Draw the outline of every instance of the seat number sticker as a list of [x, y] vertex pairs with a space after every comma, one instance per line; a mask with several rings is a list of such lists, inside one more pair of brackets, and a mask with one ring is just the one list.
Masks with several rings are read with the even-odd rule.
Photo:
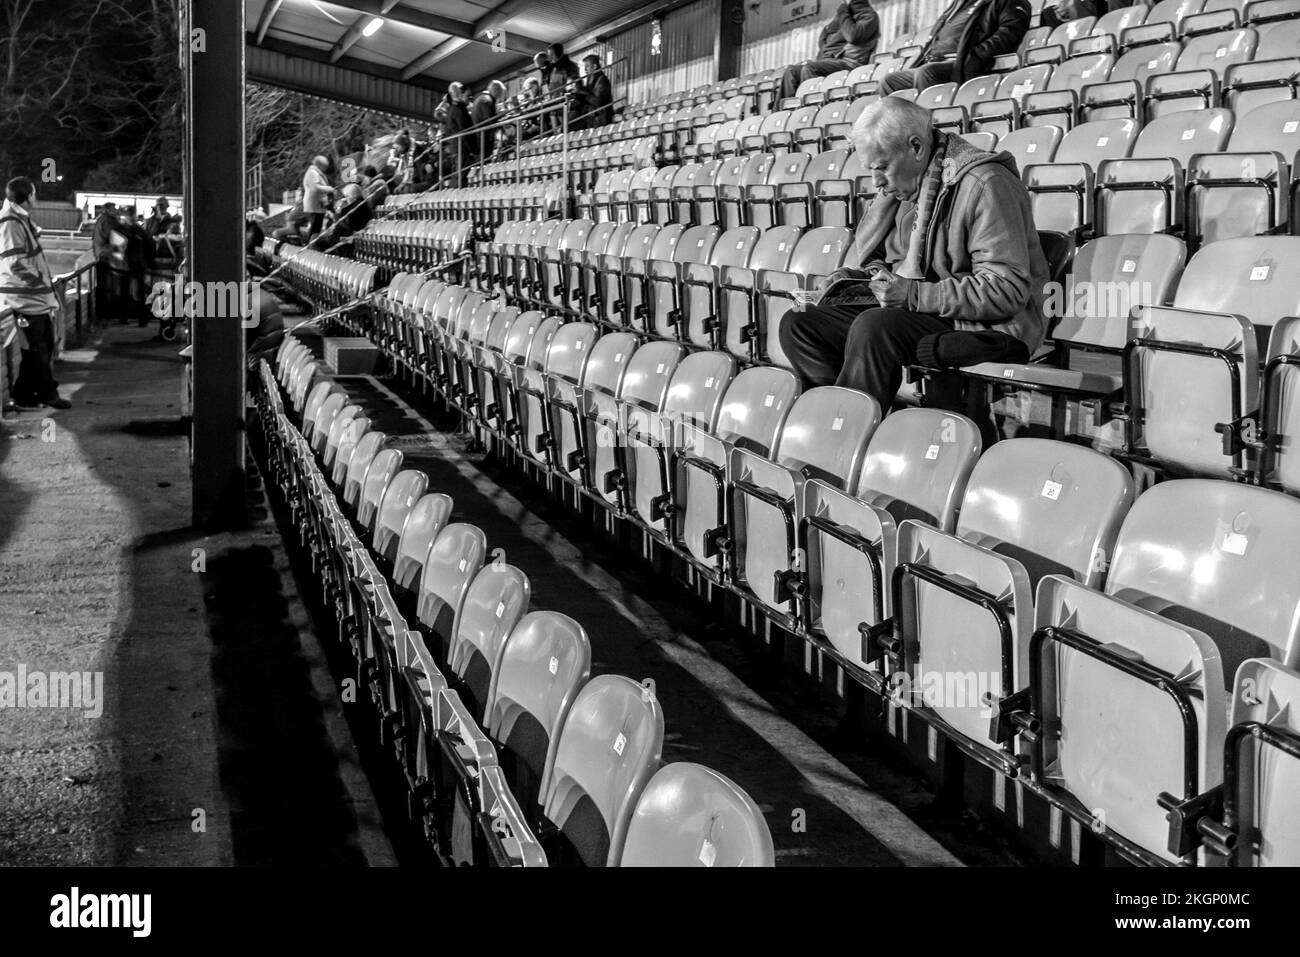
[[824, 244], [821, 250], [822, 254], [826, 254], [830, 252], [831, 248], [831, 244]]
[[705, 388], [710, 390], [713, 386], [715, 381], [714, 377], [707, 377], [705, 381]]
[[1096, 143], [1097, 147], [1103, 147], [1107, 145], [1109, 138], [1104, 136], [1099, 138]]
[[1195, 129], [1194, 128], [1190, 129], [1187, 129], [1183, 131], [1181, 138], [1184, 141], [1191, 140], [1195, 135]]
[[624, 357], [624, 354], [620, 352], [615, 355], [614, 359], [614, 363], [618, 364], [622, 362]]
[[940, 447], [936, 444], [932, 444], [927, 449], [925, 456], [926, 460], [934, 460], [938, 459]]
[[843, 417], [837, 417], [832, 420], [831, 429], [833, 431], [841, 431], [843, 426], [844, 422]]
[[1227, 55], [1227, 48], [1221, 47], [1216, 49], [1215, 58], [1221, 58]]
[[496, 608], [495, 613], [495, 617], [498, 619], [502, 618], [505, 610], [505, 602], [499, 602]]
[[1122, 272], [1127, 274], [1135, 272], [1136, 268], [1136, 260], [1127, 259], [1123, 261]]
[[559, 662], [557, 657], [551, 656], [548, 667], [550, 674], [555, 675], [558, 673]]
[[458, 564], [458, 570], [461, 572], [465, 572], [467, 565], [467, 561], [465, 558], [461, 558]]
[[1026, 153], [1031, 154], [1036, 152], [1038, 144], [1030, 142], [1026, 146]]
[[659, 363], [656, 368], [656, 374], [662, 374], [665, 368], [665, 363]]
[[1266, 265], [1252, 267], [1250, 275], [1250, 281], [1262, 281], [1267, 280], [1270, 272], [1270, 267]]
[[699, 854], [699, 859], [702, 865], [707, 868], [711, 868], [716, 860], [717, 852], [713, 843], [706, 838], [701, 847]]
[[1148, 61], [1147, 68], [1150, 70], [1154, 70], [1158, 65], [1159, 60], [1152, 60]]
[[768, 408], [772, 407], [775, 398], [775, 394], [767, 394], [764, 399], [764, 407]]
[[626, 737], [623, 733], [619, 733], [613, 743], [613, 749], [616, 754], [620, 756], [622, 755], [625, 749], [627, 741]]
[[1241, 556], [1245, 554], [1247, 548], [1248, 542], [1247, 536], [1243, 534], [1229, 531], [1224, 537], [1222, 545], [1222, 550], [1231, 554]]
[[1058, 500], [1063, 487], [1061, 483], [1047, 480], [1044, 485], [1041, 494], [1041, 496], [1053, 501]]
[[1300, 121], [1289, 121], [1284, 123], [1282, 132], [1285, 134], [1294, 134], [1300, 127]]

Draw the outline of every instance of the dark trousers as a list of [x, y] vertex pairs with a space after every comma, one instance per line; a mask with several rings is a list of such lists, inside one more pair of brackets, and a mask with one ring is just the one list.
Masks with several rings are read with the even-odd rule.
[[53, 317], [49, 314], [37, 314], [19, 313], [20, 317], [26, 319], [28, 325], [22, 331], [27, 343], [22, 350], [19, 372], [12, 390], [12, 400], [19, 405], [37, 405], [58, 398], [57, 384], [53, 371], [53, 355], [56, 341]]
[[816, 77], [825, 76], [844, 70], [850, 70], [859, 65], [855, 61], [839, 58], [826, 58], [805, 61], [787, 67], [782, 78], [779, 94], [780, 98], [794, 97], [800, 84], [805, 81]]
[[953, 323], [949, 320], [896, 308], [844, 306], [811, 308], [786, 314], [780, 329], [781, 343], [804, 389], [828, 385], [854, 388], [872, 395], [887, 413], [901, 384], [903, 367], [915, 361], [917, 345], [924, 336], [953, 330]]
[[309, 218], [309, 236], [313, 237], [319, 234], [322, 230], [325, 216], [324, 212], [316, 212], [307, 214]]
[[913, 69], [896, 71], [887, 75], [879, 82], [879, 93], [883, 96], [902, 90], [914, 88], [919, 92], [931, 86], [952, 81], [954, 61], [939, 61], [922, 65]]

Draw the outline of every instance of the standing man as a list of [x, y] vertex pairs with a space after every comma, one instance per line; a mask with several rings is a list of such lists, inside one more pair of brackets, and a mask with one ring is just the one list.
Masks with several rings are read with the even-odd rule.
[[54, 355], [63, 338], [61, 317], [62, 305], [55, 292], [49, 266], [39, 241], [39, 232], [31, 220], [30, 210], [35, 198], [35, 186], [31, 179], [20, 176], [8, 181], [5, 190], [5, 202], [0, 208], [0, 309], [14, 309], [17, 339], [21, 349], [20, 370], [12, 388], [12, 399], [18, 407], [69, 409], [71, 403], [59, 396], [53, 369]]
[[794, 97], [801, 82], [867, 64], [874, 53], [879, 39], [879, 18], [868, 0], [852, 0], [839, 5], [835, 15], [825, 26], [820, 36], [817, 58], [787, 67], [780, 88], [780, 98]]
[[[546, 82], [548, 99], [559, 103], [571, 95], [579, 78], [579, 68], [564, 52], [562, 44], [555, 43], [549, 46], [547, 52], [550, 67]], [[560, 132], [564, 126], [560, 113], [552, 113], [547, 118], [549, 122], [548, 126], [551, 132]]]
[[[444, 113], [442, 129], [443, 169], [443, 175], [456, 174], [452, 185], [459, 185], [460, 165], [469, 165], [474, 161], [473, 145], [469, 136], [457, 141], [451, 138], [471, 127], [471, 120], [468, 108], [468, 98], [463, 83], [453, 81], [438, 108]], [[458, 149], [461, 163], [458, 164]]]
[[579, 83], [577, 93], [578, 104], [577, 111], [581, 119], [580, 124], [587, 128], [595, 128], [607, 125], [613, 122], [613, 107], [612, 84], [603, 70], [600, 57], [595, 54], [589, 54], [582, 59], [582, 77]]
[[879, 92], [883, 96], [908, 88], [922, 90], [933, 85], [951, 82], [960, 83], [989, 72], [996, 56], [1016, 51], [1029, 27], [1031, 13], [1028, 0], [953, 0], [933, 28], [931, 39], [918, 55], [913, 67], [888, 74], [880, 81]]
[[303, 211], [309, 216], [309, 241], [321, 231], [325, 215], [335, 191], [329, 181], [330, 160], [322, 155], [317, 155], [312, 161], [305, 172], [302, 184], [303, 196]]

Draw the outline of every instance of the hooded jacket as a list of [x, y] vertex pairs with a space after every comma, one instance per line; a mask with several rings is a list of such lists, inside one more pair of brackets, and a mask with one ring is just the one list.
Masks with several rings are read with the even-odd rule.
[[[1005, 151], [992, 153], [980, 150], [959, 137], [937, 132], [935, 137], [948, 137], [947, 158], [952, 161], [951, 173], [945, 173], [923, 244], [924, 278], [911, 283], [907, 306], [913, 311], [952, 320], [957, 330], [1003, 332], [1023, 341], [1031, 353], [1043, 342], [1047, 324], [1043, 309], [1048, 270], [1034, 222], [1028, 193], [1019, 178], [1014, 158]], [[916, 202], [895, 200], [882, 193], [876, 196], [855, 233], [855, 266], [880, 258], [892, 266], [903, 259], [916, 217]]]
[[[973, 0], [975, 8], [960, 36], [954, 57], [952, 81], [960, 84], [968, 79], [988, 73], [996, 56], [1015, 52], [1029, 28], [1031, 13], [1028, 0]], [[925, 62], [929, 43], [915, 62]], [[945, 19], [954, 7], [949, 7], [944, 15]]]

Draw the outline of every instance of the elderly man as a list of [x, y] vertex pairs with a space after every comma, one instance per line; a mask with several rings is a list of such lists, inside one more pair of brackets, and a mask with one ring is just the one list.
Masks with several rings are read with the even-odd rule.
[[912, 362], [941, 367], [965, 365], [977, 361], [1026, 361], [1046, 333], [1043, 302], [1048, 270], [1033, 221], [1029, 198], [1009, 154], [981, 151], [959, 137], [933, 130], [928, 110], [896, 97], [876, 102], [856, 120], [851, 135], [859, 157], [873, 179], [876, 195], [857, 230], [847, 266], [832, 275], [819, 305], [787, 316], [780, 329], [780, 340], [805, 388], [833, 384], [869, 392], [887, 412], [901, 384], [903, 367]]
[[959, 83], [989, 73], [996, 57], [1017, 50], [1029, 27], [1031, 13], [1028, 0], [953, 0], [932, 28], [931, 38], [917, 56], [911, 69], [895, 71], [881, 79], [879, 90], [883, 96], [905, 89], [923, 90], [929, 86], [950, 82]]
[[782, 78], [780, 97], [794, 97], [801, 82], [864, 65], [869, 62], [876, 49], [880, 34], [878, 17], [869, 0], [853, 0], [839, 4], [834, 16], [825, 26], [820, 36], [817, 58], [788, 66]]

